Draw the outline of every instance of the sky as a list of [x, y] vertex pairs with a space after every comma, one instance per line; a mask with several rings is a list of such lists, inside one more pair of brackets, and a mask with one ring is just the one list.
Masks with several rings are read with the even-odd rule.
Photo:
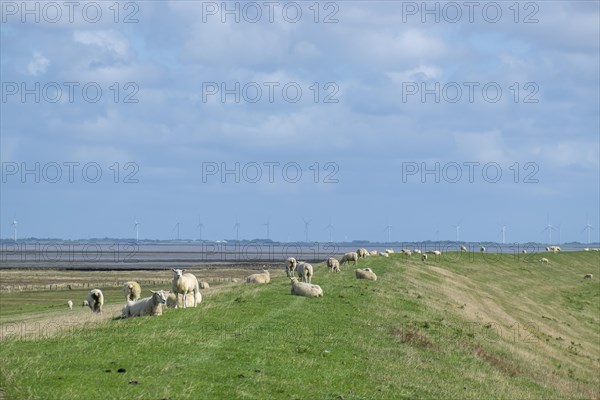
[[456, 239], [459, 224], [459, 241], [501, 241], [504, 225], [506, 242], [548, 242], [547, 224], [553, 225], [552, 242], [559, 242], [587, 241], [586, 224], [591, 224], [591, 241], [600, 241], [600, 164], [600, 14], [598, 1], [476, 2], [339, 1], [321, 2], [231, 2], [169, 1], [22, 2], [1, 1], [0, 66], [2, 86], [0, 148], [2, 175], [0, 198], [0, 237], [11, 238], [15, 219], [18, 237], [57, 238], [132, 238], [137, 220], [140, 239], [175, 239], [179, 229], [180, 238], [200, 238], [216, 240], [267, 238], [280, 241], [304, 240], [307, 220], [309, 241], [349, 240], [410, 241]]

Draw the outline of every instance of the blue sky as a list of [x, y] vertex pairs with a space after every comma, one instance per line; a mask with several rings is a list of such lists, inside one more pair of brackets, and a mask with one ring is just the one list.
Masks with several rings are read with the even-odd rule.
[[391, 240], [413, 241], [456, 238], [454, 225], [459, 224], [461, 241], [501, 241], [501, 224], [505, 224], [507, 242], [546, 241], [547, 235], [541, 232], [547, 222], [560, 227], [561, 241], [586, 241], [585, 222], [592, 224], [592, 241], [600, 240], [599, 2], [588, 1], [512, 2], [478, 2], [471, 10], [460, 2], [427, 2], [428, 14], [420, 2], [362, 1], [312, 2], [229, 2], [225, 11], [220, 2], [166, 1], [121, 2], [118, 16], [112, 2], [82, 2], [71, 11], [61, 2], [30, 2], [29, 14], [20, 2], [2, 1], [1, 38], [1, 237], [12, 237], [11, 221], [17, 219], [19, 237], [133, 237], [134, 220], [140, 221], [140, 238], [173, 239], [179, 221], [181, 238], [198, 238], [197, 224], [202, 221], [204, 239], [231, 239], [237, 217], [240, 239], [266, 238], [265, 222], [270, 221], [271, 240], [304, 240], [304, 219], [310, 220], [309, 240], [326, 241], [331, 217], [334, 240], [387, 240], [386, 224], [392, 225]]

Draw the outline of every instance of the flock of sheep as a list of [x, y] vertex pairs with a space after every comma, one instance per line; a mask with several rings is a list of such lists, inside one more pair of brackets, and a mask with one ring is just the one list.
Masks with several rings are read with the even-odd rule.
[[[141, 316], [161, 316], [165, 304], [168, 308], [195, 307], [202, 301], [201, 289], [209, 288], [208, 283], [199, 281], [192, 273], [185, 273], [180, 269], [172, 269], [173, 274], [172, 291], [151, 291], [152, 296], [141, 299], [141, 286], [135, 281], [126, 282], [123, 287], [126, 303], [122, 310], [122, 318]], [[291, 294], [306, 297], [323, 297], [323, 289], [318, 285], [312, 284], [314, 269], [310, 263], [298, 261], [293, 257], [286, 259], [285, 273], [290, 280], [291, 288]], [[364, 248], [360, 248], [353, 252], [349, 252], [343, 255], [340, 260], [332, 257], [324, 261], [330, 272], [340, 272], [341, 266], [352, 263], [356, 265], [359, 259], [374, 256], [388, 257], [394, 253], [394, 249], [386, 249], [383, 253], [375, 250], [369, 251]], [[101, 289], [92, 289], [83, 302], [82, 306], [87, 306], [95, 313], [101, 313], [104, 302], [104, 297]], [[266, 284], [270, 282], [270, 272], [264, 268], [261, 273], [252, 274], [244, 278], [246, 284]], [[401, 249], [402, 254], [408, 256], [419, 253], [423, 262], [427, 261], [429, 254], [438, 256], [442, 254], [439, 250], [431, 250], [424, 253], [418, 249], [411, 250]], [[362, 269], [358, 268], [354, 271], [356, 278], [377, 281], [377, 275], [369, 268]], [[562, 250], [558, 246], [548, 246], [545, 251], [556, 253]], [[549, 265], [550, 261], [544, 257], [538, 261]], [[586, 274], [583, 279], [593, 279], [593, 274]], [[70, 299], [67, 303], [69, 309], [73, 309], [73, 303]], [[460, 245], [461, 252], [467, 252], [466, 246]], [[482, 253], [487, 250], [482, 245], [480, 249]], [[591, 249], [583, 249], [587, 252]], [[181, 293], [181, 302], [179, 297]]]

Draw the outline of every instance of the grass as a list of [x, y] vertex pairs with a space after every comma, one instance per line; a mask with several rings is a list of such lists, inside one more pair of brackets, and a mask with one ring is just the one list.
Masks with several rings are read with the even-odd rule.
[[[376, 282], [355, 280], [352, 267], [345, 267], [340, 274], [329, 273], [323, 265], [317, 265], [314, 282], [322, 286], [326, 295], [318, 300], [291, 296], [286, 277], [276, 276], [269, 285], [253, 286], [234, 284], [208, 291], [198, 309], [167, 310], [162, 317], [113, 320], [106, 317], [119, 314], [121, 292], [105, 293], [109, 302], [104, 319], [85, 311], [39, 310], [49, 292], [2, 294], [0, 318], [13, 330], [22, 317], [33, 321], [58, 321], [59, 328], [48, 334], [2, 335], [0, 385], [7, 399], [112, 398], [145, 399], [227, 398], [236, 399], [409, 399], [418, 398], [513, 399], [599, 399], [600, 375], [600, 257], [595, 251], [544, 255], [552, 262], [547, 266], [506, 255], [493, 256], [453, 253], [426, 262], [396, 254], [389, 258], [372, 257], [360, 262], [360, 267], [370, 266], [379, 276]], [[38, 301], [17, 310], [24, 297], [39, 296]], [[594, 273], [594, 280], [582, 280], [585, 273]], [[59, 299], [60, 292], [45, 300]]]

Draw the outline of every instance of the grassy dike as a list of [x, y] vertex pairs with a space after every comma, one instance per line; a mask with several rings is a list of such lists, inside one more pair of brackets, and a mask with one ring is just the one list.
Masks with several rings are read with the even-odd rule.
[[[277, 277], [264, 286], [235, 285], [207, 296], [197, 309], [167, 310], [161, 317], [120, 320], [100, 319], [81, 309], [63, 318], [50, 314], [55, 324], [71, 324], [53, 334], [2, 336], [0, 351], [0, 387], [7, 399], [330, 399], [395, 399], [434, 398], [457, 399], [600, 399], [600, 253], [594, 252], [543, 254], [550, 259], [550, 266], [536, 262], [543, 255], [492, 255], [448, 253], [423, 263], [415, 256], [372, 257], [360, 261], [359, 267], [371, 267], [379, 276], [376, 282], [355, 280], [353, 267], [344, 266], [340, 274], [329, 273], [323, 265], [317, 265], [313, 282], [323, 286], [324, 298], [312, 299], [291, 296], [287, 278]], [[21, 317], [46, 321], [43, 310], [35, 314], [27, 307]], [[2, 304], [14, 304], [10, 297], [23, 294], [2, 294]], [[114, 303], [105, 314], [118, 315], [119, 305]], [[586, 272], [595, 274], [592, 280], [581, 279]], [[12, 306], [7, 311], [12, 317], [19, 316]]]

